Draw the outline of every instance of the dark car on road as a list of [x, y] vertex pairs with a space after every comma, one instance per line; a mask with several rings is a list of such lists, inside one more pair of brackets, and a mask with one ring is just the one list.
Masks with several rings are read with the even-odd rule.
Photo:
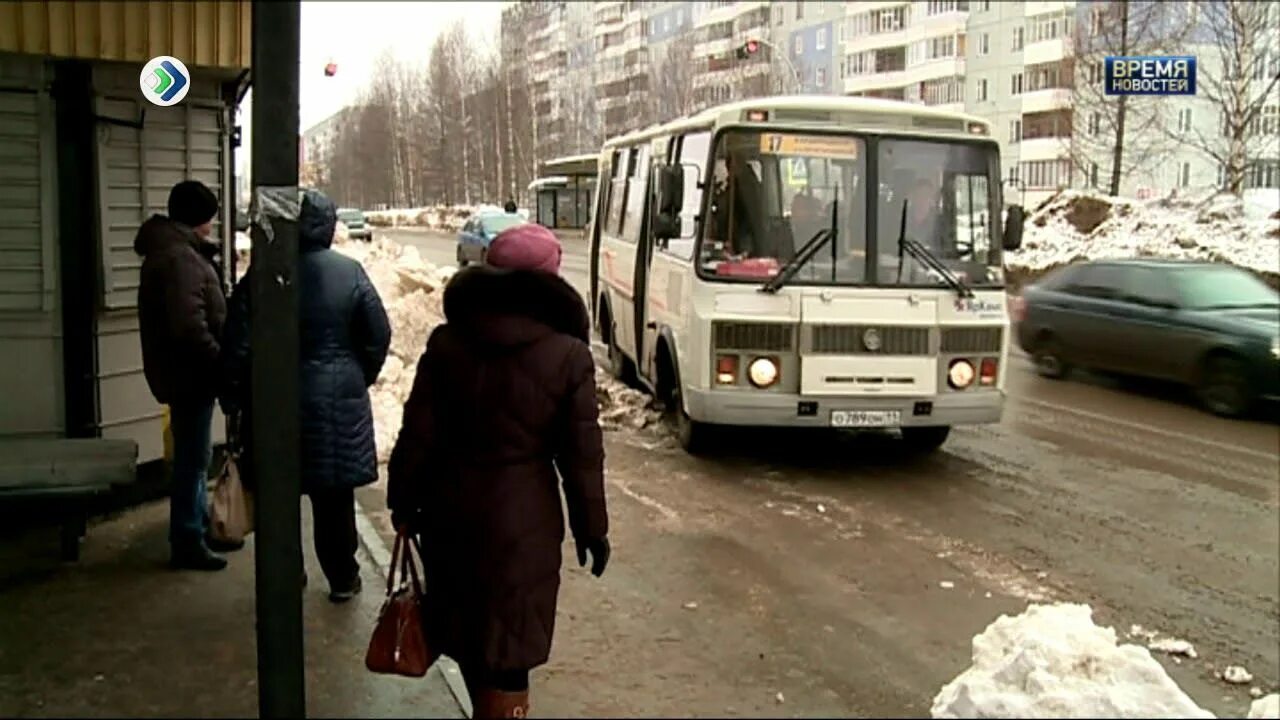
[[1224, 417], [1247, 414], [1260, 399], [1280, 397], [1280, 295], [1252, 272], [1225, 264], [1151, 259], [1089, 261], [1058, 269], [1026, 289], [1013, 305], [1019, 345], [1031, 356], [1042, 376], [1063, 378], [1073, 366], [1124, 375], [1171, 381], [1191, 387], [1205, 408]]
[[371, 242], [373, 237], [372, 228], [368, 223], [364, 213], [361, 209], [343, 208], [338, 210], [338, 219], [347, 227], [349, 239]]
[[509, 228], [529, 222], [521, 214], [495, 211], [480, 212], [468, 220], [459, 233], [456, 252], [458, 264], [464, 267], [472, 263], [483, 263], [490, 242], [497, 234]]

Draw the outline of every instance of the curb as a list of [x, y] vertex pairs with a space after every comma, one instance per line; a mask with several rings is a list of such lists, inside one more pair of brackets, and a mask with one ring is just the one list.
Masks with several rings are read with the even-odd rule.
[[[367, 517], [357, 500], [355, 514], [357, 533], [360, 544], [381, 576], [386, 577], [390, 569], [391, 553], [382, 538]], [[457, 706], [465, 717], [471, 717], [472, 711], [470, 700], [458, 666], [451, 658], [440, 656], [432, 667], [432, 671], [439, 673], [443, 678]]]

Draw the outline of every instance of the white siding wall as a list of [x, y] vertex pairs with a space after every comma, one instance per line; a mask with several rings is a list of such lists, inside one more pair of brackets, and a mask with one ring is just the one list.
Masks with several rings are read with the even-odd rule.
[[58, 437], [65, 429], [59, 287], [56, 245], [56, 148], [51, 100], [45, 88], [44, 66], [40, 61], [16, 56], [0, 56], [0, 439], [16, 437]]

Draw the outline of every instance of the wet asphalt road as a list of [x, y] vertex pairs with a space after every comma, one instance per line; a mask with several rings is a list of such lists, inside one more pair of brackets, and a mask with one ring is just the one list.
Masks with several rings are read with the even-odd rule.
[[[1002, 613], [1017, 612], [1036, 599], [1090, 603], [1100, 623], [1114, 626], [1123, 638], [1133, 624], [1192, 642], [1201, 657], [1180, 662], [1157, 654], [1176, 680], [1207, 710], [1243, 717], [1250, 687], [1227, 686], [1213, 676], [1227, 664], [1245, 665], [1268, 693], [1280, 685], [1280, 428], [1273, 418], [1232, 422], [1206, 415], [1173, 390], [1083, 376], [1066, 381], [1043, 380], [1020, 354], [1008, 374], [1009, 404], [999, 426], [958, 429], [936, 456], [912, 461], [886, 436], [797, 435], [773, 430], [735, 434], [714, 459], [689, 458], [659, 433], [608, 434], [610, 508], [616, 559], [599, 582], [572, 565], [565, 578], [552, 663], [535, 673], [534, 715], [926, 715], [934, 692], [968, 665], [971, 637]], [[452, 264], [453, 237], [420, 231], [389, 231], [393, 239], [416, 246], [428, 261]], [[587, 282], [587, 263], [582, 244], [567, 241], [563, 275], [581, 289]], [[361, 500], [387, 530], [374, 489]]]

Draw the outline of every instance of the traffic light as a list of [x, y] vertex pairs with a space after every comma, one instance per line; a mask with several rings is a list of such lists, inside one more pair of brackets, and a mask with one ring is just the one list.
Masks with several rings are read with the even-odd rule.
[[741, 60], [748, 59], [757, 54], [760, 45], [758, 41], [754, 39], [750, 39], [741, 45], [736, 51], [736, 57]]
[[325, 77], [332, 77], [336, 75], [337, 68], [337, 64], [333, 62], [330, 62], [325, 65], [324, 71]]

